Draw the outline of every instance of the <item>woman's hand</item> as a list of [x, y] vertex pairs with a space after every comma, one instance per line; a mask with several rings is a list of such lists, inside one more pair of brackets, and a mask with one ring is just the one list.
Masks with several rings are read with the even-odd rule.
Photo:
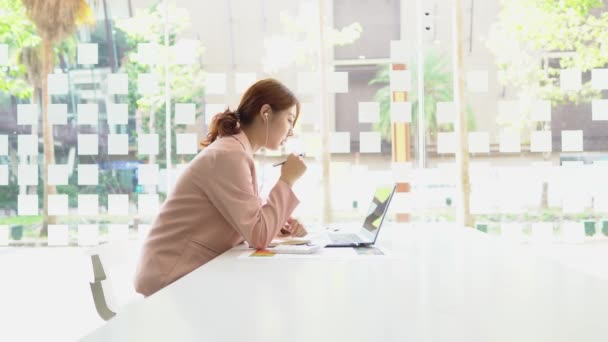
[[281, 174], [280, 179], [287, 183], [290, 187], [303, 175], [307, 168], [306, 165], [301, 157], [293, 153], [288, 156], [281, 169]]
[[281, 236], [285, 236], [302, 237], [308, 234], [307, 233], [307, 232], [303, 225], [297, 220], [292, 218], [289, 218], [280, 232]]

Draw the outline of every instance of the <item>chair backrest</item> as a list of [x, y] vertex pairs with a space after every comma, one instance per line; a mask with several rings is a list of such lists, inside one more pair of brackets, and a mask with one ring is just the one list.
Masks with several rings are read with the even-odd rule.
[[136, 293], [132, 281], [139, 252], [140, 243], [135, 241], [116, 241], [91, 248], [87, 252], [90, 258], [92, 266], [92, 275], [90, 285], [92, 296], [97, 312], [102, 319], [107, 320], [115, 316], [121, 307], [136, 299], [142, 298], [142, 296]]

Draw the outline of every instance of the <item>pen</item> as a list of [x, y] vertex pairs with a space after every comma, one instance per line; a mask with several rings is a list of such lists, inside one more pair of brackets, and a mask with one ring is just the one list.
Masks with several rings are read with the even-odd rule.
[[[287, 161], [285, 160], [284, 160], [281, 162], [273, 164], [273, 167], [275, 167], [283, 164]], [[302, 153], [298, 154], [298, 156], [303, 157], [304, 155], [305, 154]]]

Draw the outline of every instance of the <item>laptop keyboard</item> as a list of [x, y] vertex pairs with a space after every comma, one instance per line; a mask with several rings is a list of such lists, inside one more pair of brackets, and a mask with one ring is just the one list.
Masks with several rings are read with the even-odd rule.
[[330, 234], [329, 236], [332, 242], [335, 243], [345, 244], [352, 243], [362, 243], [363, 241], [355, 234]]

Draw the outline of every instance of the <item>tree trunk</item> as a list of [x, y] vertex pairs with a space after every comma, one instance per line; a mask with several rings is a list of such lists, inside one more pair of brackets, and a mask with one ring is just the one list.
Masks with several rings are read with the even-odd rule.
[[43, 209], [43, 221], [42, 228], [40, 232], [40, 237], [48, 236], [48, 225], [57, 223], [56, 217], [48, 215], [48, 196], [56, 193], [56, 187], [48, 185], [48, 170], [50, 165], [55, 163], [54, 152], [54, 147], [52, 126], [49, 126], [48, 121], [49, 94], [48, 89], [48, 74], [52, 71], [53, 63], [53, 53], [52, 44], [49, 39], [43, 39], [44, 51], [42, 85], [42, 125], [43, 139], [44, 161], [43, 190], [44, 188]]
[[322, 203], [323, 208], [322, 215], [322, 223], [326, 224], [332, 222], [331, 192], [330, 173], [331, 159], [329, 142], [330, 128], [330, 124], [329, 105], [327, 97], [327, 85], [326, 81], [327, 72], [326, 68], [328, 64], [327, 61], [327, 47], [325, 43], [325, 31], [324, 10], [325, 2], [322, 0], [318, 0], [319, 10], [319, 41], [320, 39], [319, 50], [320, 78], [321, 82], [320, 86], [321, 100], [321, 111], [322, 165], [323, 198]]

